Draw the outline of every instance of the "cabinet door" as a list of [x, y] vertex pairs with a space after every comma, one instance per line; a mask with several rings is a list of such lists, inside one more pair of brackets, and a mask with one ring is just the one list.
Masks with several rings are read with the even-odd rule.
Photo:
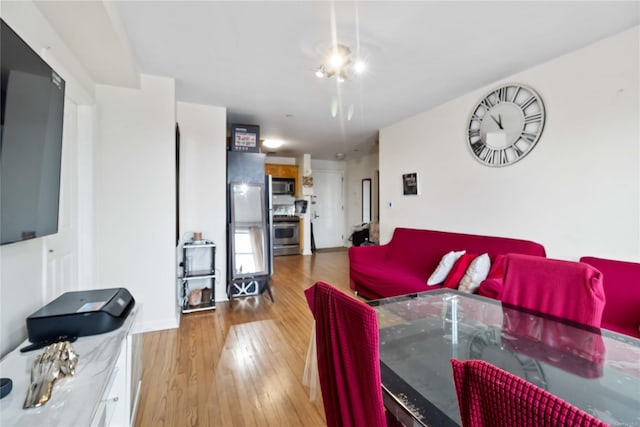
[[271, 164], [265, 164], [265, 174], [267, 175], [271, 175], [274, 177], [279, 177], [278, 173], [279, 171], [279, 165]]
[[285, 176], [284, 177], [297, 179], [298, 171], [298, 167], [294, 165], [283, 165], [283, 172]]

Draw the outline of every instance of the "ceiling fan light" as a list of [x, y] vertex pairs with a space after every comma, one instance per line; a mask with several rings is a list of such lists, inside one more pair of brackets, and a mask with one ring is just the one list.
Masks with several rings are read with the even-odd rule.
[[347, 47], [338, 43], [327, 55], [324, 62], [321, 64], [316, 72], [316, 76], [320, 77], [329, 78], [335, 77], [340, 84], [355, 74], [360, 74], [365, 70], [366, 66], [365, 62], [361, 60], [354, 62], [351, 56], [351, 50]]
[[334, 52], [331, 56], [329, 60], [329, 64], [335, 69], [340, 69], [343, 65], [345, 61], [345, 57], [340, 53], [338, 52]]

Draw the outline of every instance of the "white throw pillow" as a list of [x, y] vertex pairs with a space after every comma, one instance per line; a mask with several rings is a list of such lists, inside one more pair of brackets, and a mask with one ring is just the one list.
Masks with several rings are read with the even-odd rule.
[[490, 259], [487, 253], [486, 253], [479, 256], [472, 261], [460, 282], [458, 289], [460, 291], [468, 293], [475, 293], [479, 287], [480, 283], [485, 280], [489, 272], [491, 264]]
[[427, 285], [437, 285], [443, 283], [455, 263], [455, 262], [467, 251], [463, 250], [458, 252], [452, 251], [444, 255], [435, 271], [431, 275], [427, 281]]

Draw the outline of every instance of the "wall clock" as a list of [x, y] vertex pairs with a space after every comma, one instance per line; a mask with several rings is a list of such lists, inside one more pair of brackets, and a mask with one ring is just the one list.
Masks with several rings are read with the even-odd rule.
[[493, 167], [500, 167], [512, 164], [522, 159], [534, 148], [542, 133], [545, 121], [545, 112], [542, 100], [534, 90], [524, 85], [510, 84], [500, 87], [490, 92], [479, 101], [472, 111], [468, 124], [468, 144], [472, 154], [477, 160], [485, 165]]

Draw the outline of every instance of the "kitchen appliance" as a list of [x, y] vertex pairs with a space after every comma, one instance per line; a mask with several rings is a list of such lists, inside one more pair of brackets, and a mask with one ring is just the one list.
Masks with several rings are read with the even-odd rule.
[[274, 240], [273, 241], [273, 250], [274, 256], [300, 254], [299, 218], [296, 216], [274, 216], [273, 229]]
[[274, 213], [272, 197], [273, 193], [273, 186], [272, 184], [273, 180], [272, 175], [266, 175], [265, 178], [266, 198], [267, 202], [267, 210], [268, 214], [267, 217], [268, 223], [267, 223], [269, 239], [268, 249], [269, 269], [269, 277], [273, 276], [274, 272], [274, 268], [273, 239], [273, 219]]
[[273, 178], [273, 195], [289, 195], [293, 196], [295, 193], [295, 179], [291, 178]]
[[228, 233], [227, 244], [227, 295], [230, 299], [239, 296], [257, 295], [267, 290], [273, 301], [269, 285], [269, 278], [272, 273], [270, 217], [269, 207], [268, 180], [264, 173], [265, 154], [236, 151], [227, 151], [227, 229]]
[[308, 205], [308, 201], [306, 200], [295, 200], [294, 204], [295, 206], [295, 210], [296, 214], [305, 214], [307, 210]]
[[29, 340], [34, 343], [53, 339], [63, 336], [77, 337], [100, 334], [119, 328], [125, 321], [135, 304], [135, 300], [126, 288], [113, 288], [107, 289], [69, 292], [65, 293], [29, 316], [26, 320], [27, 331]]

